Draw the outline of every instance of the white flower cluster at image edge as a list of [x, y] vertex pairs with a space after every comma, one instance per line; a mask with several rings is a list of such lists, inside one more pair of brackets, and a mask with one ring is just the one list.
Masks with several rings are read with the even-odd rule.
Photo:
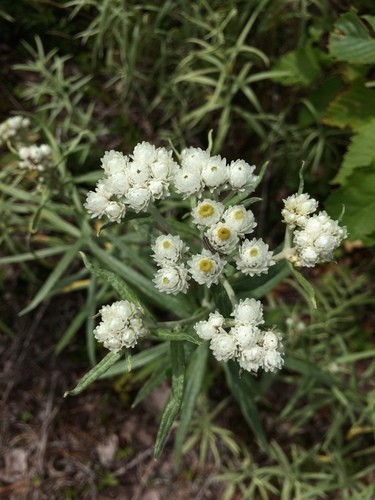
[[102, 318], [101, 322], [94, 330], [94, 337], [108, 349], [113, 352], [119, 352], [123, 347], [130, 348], [135, 346], [139, 338], [146, 336], [148, 332], [143, 323], [143, 314], [140, 308], [134, 304], [126, 300], [122, 300], [102, 307], [99, 312]]
[[297, 266], [308, 267], [312, 267], [321, 262], [331, 261], [333, 258], [333, 252], [341, 243], [343, 239], [347, 237], [347, 231], [346, 227], [341, 227], [337, 221], [330, 218], [325, 211], [315, 213], [319, 203], [314, 199], [310, 198], [307, 193], [293, 195], [284, 200], [284, 208], [281, 212], [285, 222], [293, 232], [293, 245], [294, 253], [291, 257], [291, 261]]
[[283, 348], [280, 335], [272, 330], [261, 330], [259, 326], [264, 323], [262, 305], [260, 301], [248, 298], [239, 302], [230, 316], [234, 317], [233, 325], [228, 331], [224, 328], [225, 318], [218, 312], [210, 313], [208, 320], [198, 322], [194, 327], [198, 336], [202, 339], [210, 342], [210, 347], [216, 360], [226, 362], [232, 359], [237, 360], [241, 368], [247, 371], [256, 373], [259, 368], [272, 372], [283, 367]]

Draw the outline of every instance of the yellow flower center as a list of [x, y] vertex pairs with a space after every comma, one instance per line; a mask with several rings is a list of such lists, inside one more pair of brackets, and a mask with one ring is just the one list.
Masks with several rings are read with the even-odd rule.
[[218, 229], [216, 234], [219, 239], [225, 241], [229, 239], [231, 235], [231, 230], [225, 227], [222, 227]]
[[163, 277], [163, 281], [162, 279], [164, 285], [168, 285], [170, 282], [170, 281], [168, 277]]
[[259, 251], [257, 247], [253, 247], [248, 250], [248, 255], [253, 258], [258, 256], [259, 255]]
[[200, 206], [198, 210], [198, 213], [200, 217], [209, 217], [213, 215], [215, 210], [213, 206], [211, 204], [205, 203]]
[[213, 261], [209, 259], [203, 259], [199, 261], [199, 270], [205, 273], [207, 273], [212, 270], [213, 265]]
[[244, 219], [244, 212], [241, 210], [236, 210], [233, 215], [234, 219], [236, 220], [240, 220]]
[[172, 246], [170, 242], [171, 241], [165, 240], [164, 240], [162, 244], [162, 245], [164, 249], [168, 249]]

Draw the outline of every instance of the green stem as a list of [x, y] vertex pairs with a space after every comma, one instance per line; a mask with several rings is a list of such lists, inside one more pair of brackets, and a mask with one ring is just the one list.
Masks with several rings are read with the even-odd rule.
[[172, 321], [161, 322], [157, 322], [156, 325], [150, 326], [148, 327], [153, 328], [168, 328], [172, 329], [178, 327], [188, 324], [195, 323], [196, 321], [201, 319], [207, 317], [207, 313], [211, 311], [213, 309], [211, 308], [205, 308], [198, 313], [188, 318], [180, 320]]
[[231, 303], [233, 307], [236, 305], [237, 305], [237, 299], [234, 291], [232, 287], [226, 278], [223, 278], [221, 281], [226, 292]]
[[148, 210], [154, 218], [157, 223], [166, 231], [169, 233], [173, 233], [172, 229], [169, 226], [166, 220], [155, 206], [156, 205], [151, 204]]

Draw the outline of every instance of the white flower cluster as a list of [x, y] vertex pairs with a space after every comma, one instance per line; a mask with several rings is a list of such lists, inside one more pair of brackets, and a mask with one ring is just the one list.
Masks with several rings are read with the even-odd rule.
[[131, 348], [135, 346], [139, 338], [144, 337], [148, 332], [143, 324], [142, 313], [141, 309], [125, 299], [102, 307], [99, 312], [102, 318], [101, 323], [93, 331], [95, 338], [111, 351], [118, 352], [124, 347]]
[[[231, 255], [238, 248], [238, 255], [233, 257], [238, 270], [247, 275], [253, 276], [268, 272], [269, 267], [275, 264], [267, 245], [260, 239], [244, 240], [240, 245], [240, 239], [253, 231], [256, 226], [253, 213], [240, 205], [230, 207], [226, 210], [222, 203], [209, 199], [203, 199], [192, 211], [193, 222], [201, 229], [205, 229], [203, 240], [205, 247], [200, 254], [195, 254], [187, 261], [188, 271], [195, 281], [210, 288], [212, 284], [217, 284]], [[181, 291], [185, 293], [188, 289], [187, 272], [181, 260], [186, 247], [178, 236], [167, 235], [158, 237], [153, 247], [154, 253], [153, 257], [157, 265], [161, 267], [154, 280], [156, 287], [163, 292], [176, 294]], [[167, 251], [163, 246], [167, 244]], [[168, 254], [168, 259], [163, 255]]]
[[183, 150], [181, 154], [181, 166], [176, 172], [174, 178], [174, 183], [177, 193], [181, 194], [184, 199], [194, 195], [201, 198], [204, 188], [212, 191], [221, 191], [229, 189], [235, 191], [253, 190], [257, 184], [258, 176], [254, 175], [255, 165], [251, 166], [243, 160], [237, 160], [232, 162], [228, 165], [226, 159], [219, 156], [210, 156], [209, 151], [198, 148], [189, 147]]
[[95, 190], [88, 193], [85, 206], [92, 217], [100, 218], [106, 216], [111, 222], [119, 222], [125, 215], [127, 207], [136, 212], [146, 211], [152, 202], [169, 196], [172, 184], [177, 193], [184, 199], [194, 195], [200, 198], [204, 189], [218, 192], [229, 189], [238, 192], [254, 189], [258, 181], [258, 176], [254, 175], [255, 166], [251, 166], [243, 160], [237, 160], [228, 165], [225, 159], [218, 156], [210, 156], [209, 152], [198, 148], [185, 148], [181, 154], [181, 165], [177, 165], [172, 158], [172, 152], [162, 148], [157, 148], [148, 142], [142, 142], [135, 147], [133, 153], [128, 157], [117, 151], [107, 151], [102, 159], [102, 166], [106, 176], [98, 182]]
[[342, 240], [347, 237], [347, 231], [345, 227], [341, 227], [337, 221], [330, 218], [327, 213], [323, 211], [314, 214], [318, 206], [318, 202], [310, 197], [306, 194], [296, 194], [287, 198], [284, 202], [285, 207], [282, 211], [284, 221], [293, 231], [293, 245], [295, 254], [292, 254], [291, 259], [296, 266], [313, 267], [320, 262], [329, 261], [333, 260], [333, 251], [340, 245]]
[[142, 142], [135, 147], [132, 154], [128, 157], [117, 151], [107, 151], [102, 159], [102, 166], [106, 176], [98, 182], [95, 190], [88, 193], [85, 206], [91, 216], [100, 218], [106, 216], [111, 222], [120, 222], [125, 215], [127, 207], [136, 212], [147, 211], [148, 207], [156, 200], [164, 198], [169, 195], [169, 186], [177, 166], [172, 157], [172, 152], [168, 152], [165, 148], [158, 148], [146, 142]]
[[51, 149], [49, 145], [43, 144], [39, 146], [35, 145], [27, 146], [29, 147], [24, 146], [19, 148], [18, 153], [20, 159], [19, 163], [19, 167], [29, 170], [34, 170], [39, 172], [43, 172], [52, 166], [51, 157]]
[[9, 118], [0, 124], [0, 145], [1, 145], [17, 135], [21, 129], [29, 127], [30, 123], [30, 119], [20, 116], [14, 116]]
[[235, 307], [232, 314], [234, 318], [233, 323], [229, 331], [225, 331], [225, 318], [218, 312], [210, 313], [208, 320], [198, 322], [194, 327], [197, 334], [203, 340], [210, 341], [210, 347], [216, 359], [225, 362], [233, 359], [237, 360], [242, 369], [251, 372], [257, 372], [259, 368], [272, 372], [283, 367], [283, 348], [280, 335], [272, 330], [262, 330], [258, 327], [264, 323], [262, 303], [254, 299], [246, 299], [241, 301]]

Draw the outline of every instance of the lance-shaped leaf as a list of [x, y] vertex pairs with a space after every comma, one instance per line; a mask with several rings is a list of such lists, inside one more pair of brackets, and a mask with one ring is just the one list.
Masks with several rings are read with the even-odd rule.
[[182, 330], [160, 329], [152, 333], [162, 340], [174, 341], [178, 341], [185, 340], [194, 344], [201, 345], [202, 341], [194, 331]]
[[298, 282], [302, 287], [306, 293], [309, 300], [314, 309], [318, 308], [317, 307], [315, 293], [315, 291], [313, 287], [304, 277], [299, 271], [297, 271], [291, 263], [288, 263], [293, 274], [296, 278]]
[[94, 367], [87, 373], [86, 373], [78, 383], [75, 388], [69, 391], [65, 392], [64, 397], [68, 395], [74, 396], [80, 393], [109, 369], [113, 364], [117, 362], [122, 355], [122, 352], [110, 352]]
[[171, 349], [172, 379], [172, 384], [170, 396], [163, 412], [154, 450], [154, 458], [157, 459], [160, 455], [164, 446], [174, 421], [178, 414], [180, 409], [184, 391], [185, 373], [185, 359], [183, 342], [172, 341], [170, 345]]

